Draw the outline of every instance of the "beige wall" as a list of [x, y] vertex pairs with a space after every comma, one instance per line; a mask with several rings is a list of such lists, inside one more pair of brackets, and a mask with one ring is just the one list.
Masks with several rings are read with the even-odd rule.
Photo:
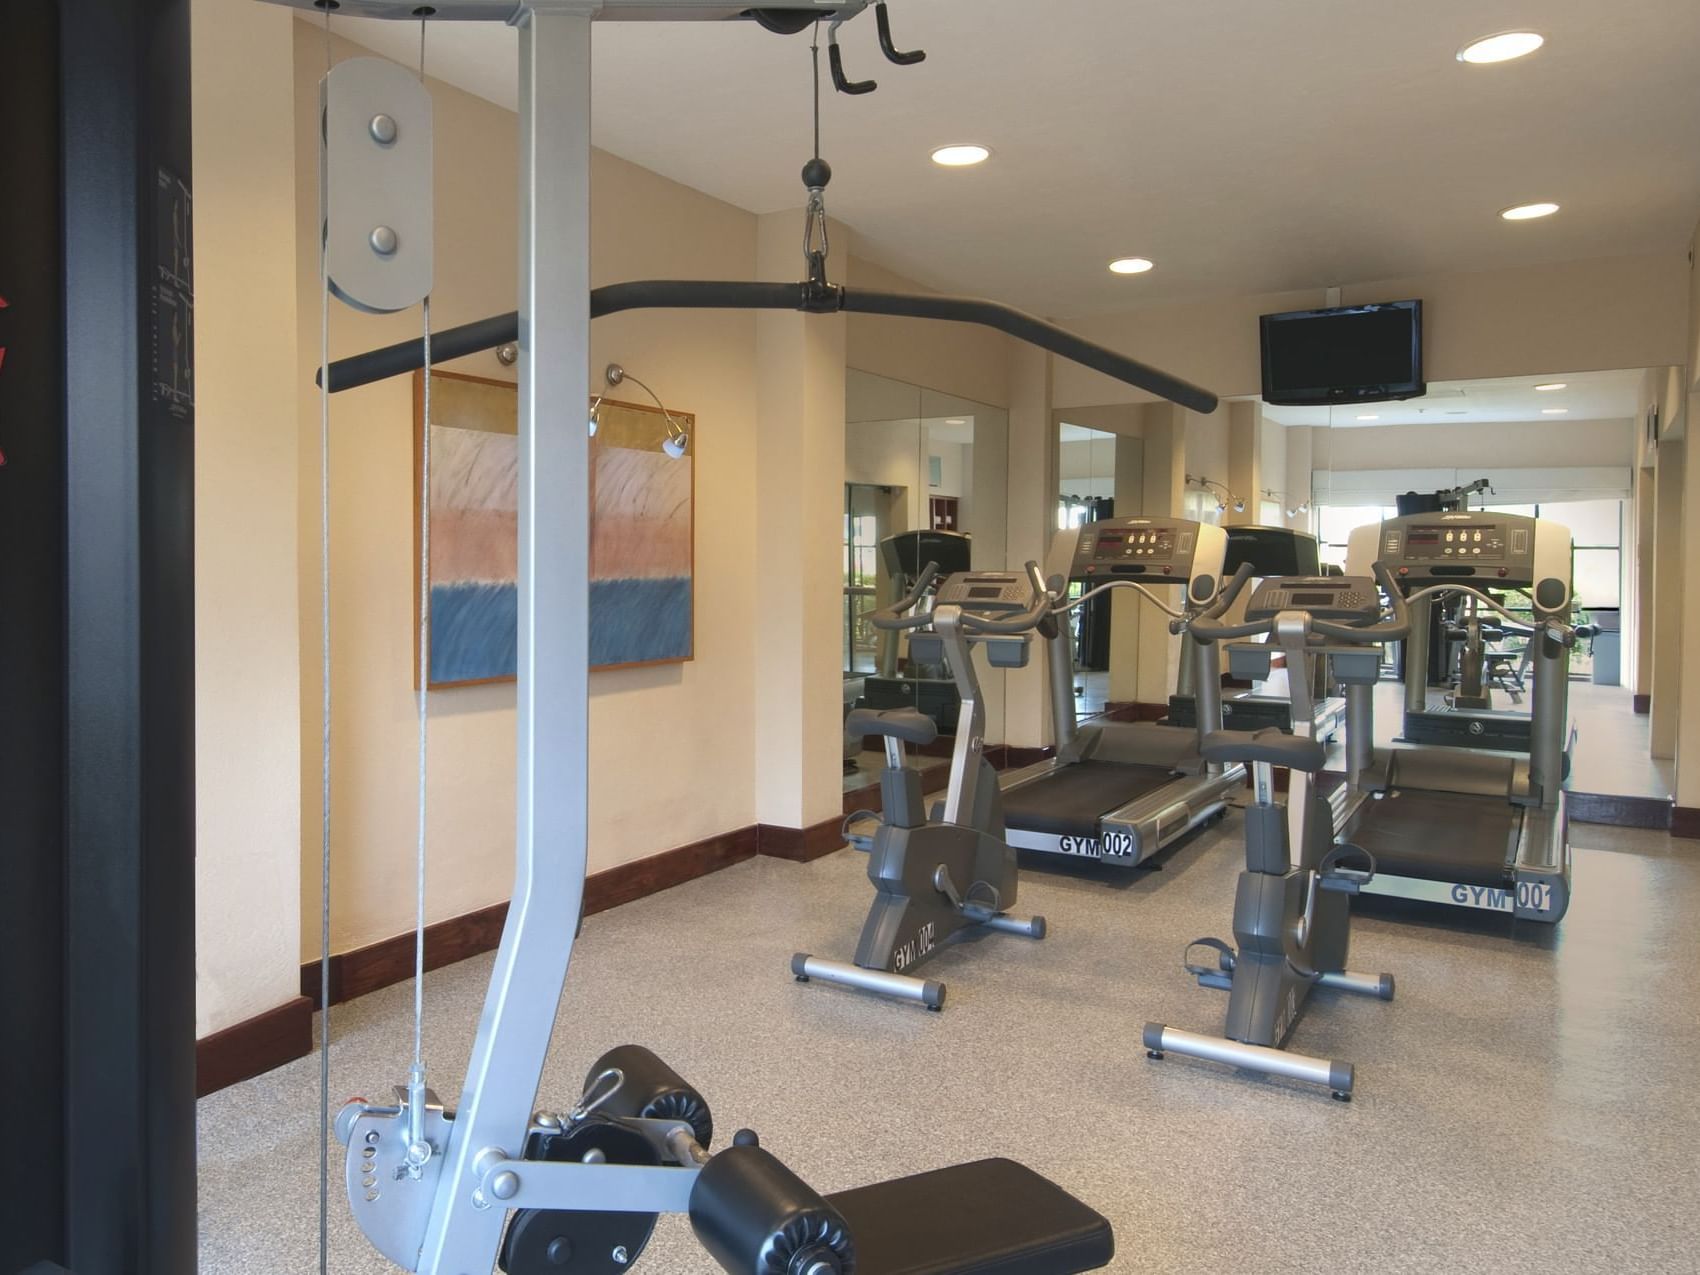
[[[1352, 284], [1342, 290], [1343, 305], [1415, 297], [1425, 301], [1426, 373], [1431, 381], [1678, 364], [1686, 361], [1685, 311], [1689, 302], [1678, 253], [1552, 264], [1476, 273], [1439, 275]], [[1259, 314], [1324, 305], [1324, 291], [1314, 290], [1227, 298], [1075, 319], [1066, 325], [1086, 336], [1195, 381], [1224, 396], [1254, 396], [1260, 391]], [[1125, 387], [1097, 373], [1058, 361], [1056, 406], [1123, 402], [1130, 397]]]
[[[1008, 374], [1010, 353], [1018, 343], [998, 332], [974, 325], [852, 314], [847, 316], [847, 366], [1001, 407], [1010, 406]], [[925, 292], [929, 289], [856, 255], [848, 262], [848, 281], [854, 288], [884, 291]]]
[[195, 0], [191, 12], [194, 114], [197, 405], [195, 475], [196, 529], [196, 733], [197, 779], [196, 1017], [198, 1034], [205, 1035], [284, 1003], [298, 993], [298, 691], [296, 464], [296, 311], [291, 29], [295, 24], [288, 9], [220, 0]]
[[[592, 368], [617, 360], [655, 387], [670, 407], [696, 414], [696, 659], [684, 665], [593, 674], [590, 867], [595, 871], [754, 822], [753, 690], [756, 412], [754, 317], [738, 314], [657, 312], [611, 316], [593, 328]], [[406, 931], [412, 926], [411, 875], [414, 851], [413, 490], [411, 386], [405, 378], [340, 395], [333, 402], [332, 594], [335, 773], [333, 779], [334, 949], [342, 950]], [[514, 695], [511, 684], [440, 691], [432, 695], [430, 920], [452, 916], [507, 898], [512, 884]], [[513, 114], [435, 81], [437, 270], [432, 315], [438, 328], [513, 309], [516, 293], [516, 128]], [[600, 151], [593, 156], [593, 282], [643, 277], [753, 277], [755, 218]], [[312, 394], [301, 398], [301, 837], [302, 955], [318, 953], [319, 804], [318, 407]], [[296, 22], [296, 194], [300, 328], [297, 384], [309, 384], [318, 349], [318, 283], [312, 237], [316, 192], [312, 127], [324, 46], [317, 30]], [[333, 306], [332, 357], [415, 335], [419, 313], [373, 318]], [[487, 353], [450, 366], [493, 378], [510, 375]], [[361, 52], [339, 41], [337, 58]]]

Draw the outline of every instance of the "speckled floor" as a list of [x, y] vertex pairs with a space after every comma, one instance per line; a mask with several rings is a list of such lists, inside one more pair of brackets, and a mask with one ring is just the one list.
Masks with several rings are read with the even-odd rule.
[[[1700, 1055], [1700, 848], [1659, 834], [1578, 825], [1573, 908], [1557, 932], [1370, 915], [1355, 926], [1354, 966], [1398, 975], [1394, 1003], [1317, 993], [1293, 1044], [1358, 1064], [1358, 1101], [1340, 1106], [1319, 1091], [1184, 1060], [1147, 1061], [1137, 1041], [1143, 1020], [1218, 1031], [1225, 997], [1197, 987], [1177, 967], [1186, 940], [1228, 930], [1240, 822], [1236, 815], [1170, 856], [1165, 870], [1111, 883], [1080, 874], [1026, 873], [1019, 910], [1045, 912], [1053, 930], [1043, 944], [1002, 936], [942, 953], [931, 970], [950, 983], [951, 1004], [941, 1016], [788, 977], [787, 958], [797, 949], [847, 956], [868, 897], [864, 861], [849, 850], [807, 866], [761, 859], [589, 920], [575, 954], [542, 1102], [567, 1105], [587, 1065], [603, 1048], [632, 1039], [651, 1046], [709, 1095], [722, 1130], [745, 1126], [823, 1191], [996, 1152], [1021, 1158], [1102, 1210], [1116, 1226], [1118, 1272], [1695, 1272], [1700, 1266], [1691, 1210], [1700, 1186], [1696, 1057]], [[201, 1268], [204, 1272], [299, 1275], [316, 1265], [316, 1060], [306, 1059], [200, 1103]], [[380, 1094], [404, 1075], [411, 991], [400, 985], [336, 1011], [333, 1094]], [[429, 976], [427, 1055], [437, 1086], [457, 1089], [491, 964], [486, 956]], [[664, 1219], [640, 1271], [714, 1272], [678, 1218]], [[333, 1198], [332, 1271], [387, 1272]]]

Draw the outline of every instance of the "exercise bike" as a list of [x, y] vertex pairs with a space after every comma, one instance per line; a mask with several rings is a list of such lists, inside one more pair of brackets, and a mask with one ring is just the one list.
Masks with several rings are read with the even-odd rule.
[[926, 746], [938, 737], [934, 720], [912, 708], [854, 711], [846, 722], [849, 731], [883, 738], [887, 762], [881, 776], [882, 816], [869, 845], [869, 877], [877, 891], [851, 963], [796, 953], [790, 966], [799, 983], [817, 979], [919, 1003], [935, 1013], [944, 1007], [946, 984], [910, 973], [961, 933], [995, 931], [1043, 940], [1047, 929], [1043, 917], [1024, 919], [1008, 914], [1018, 894], [1017, 851], [1006, 841], [997, 774], [984, 755], [985, 709], [971, 649], [983, 646], [993, 668], [1025, 667], [1032, 633], [1055, 625], [1051, 598], [1035, 563], [1028, 563], [1026, 577], [1010, 572], [957, 572], [937, 584], [931, 611], [916, 611], [938, 579], [937, 564], [929, 564], [905, 597], [869, 615], [874, 626], [893, 633], [910, 630], [910, 657], [948, 666], [956, 683], [960, 705], [946, 800], [928, 815], [918, 773], [907, 765], [905, 744]]
[[[1254, 592], [1243, 624], [1221, 625], [1222, 603], [1194, 620], [1190, 630], [1200, 642], [1268, 634], [1286, 655], [1294, 733], [1217, 731], [1205, 738], [1201, 754], [1211, 762], [1251, 764], [1255, 801], [1245, 812], [1246, 867], [1239, 877], [1234, 910], [1235, 949], [1219, 939], [1200, 939], [1189, 945], [1184, 965], [1202, 986], [1230, 992], [1224, 1036], [1212, 1037], [1147, 1022], [1142, 1041], [1152, 1060], [1171, 1052], [1325, 1086], [1336, 1100], [1350, 1101], [1356, 1079], [1352, 1063], [1295, 1054], [1284, 1048], [1313, 986], [1329, 987], [1391, 1000], [1396, 986], [1390, 974], [1369, 975], [1346, 970], [1350, 931], [1350, 898], [1375, 876], [1375, 860], [1359, 847], [1335, 843], [1332, 806], [1313, 784], [1327, 754], [1314, 733], [1311, 668], [1322, 662], [1354, 690], [1372, 688], [1379, 671], [1379, 644], [1409, 632], [1407, 603], [1384, 564], [1374, 566], [1393, 613], [1384, 619], [1376, 580], [1354, 576], [1270, 579]], [[1275, 800], [1273, 771], [1286, 768], [1291, 778], [1286, 804]], [[1215, 964], [1194, 964], [1192, 953], [1201, 948], [1216, 952]], [[1348, 745], [1355, 715], [1347, 713]]]

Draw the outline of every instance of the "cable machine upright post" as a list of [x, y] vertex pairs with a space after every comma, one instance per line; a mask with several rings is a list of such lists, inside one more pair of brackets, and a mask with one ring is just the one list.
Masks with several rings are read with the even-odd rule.
[[524, 1141], [567, 971], [570, 948], [531, 931], [573, 924], [580, 913], [587, 856], [588, 695], [589, 441], [582, 417], [588, 400], [590, 73], [592, 3], [534, 3], [516, 19], [520, 48], [519, 592], [516, 781], [516, 875], [513, 895], [417, 1270], [457, 1274], [487, 1265], [502, 1232], [504, 1208], [474, 1196], [478, 1155], [488, 1147], [518, 1154]]

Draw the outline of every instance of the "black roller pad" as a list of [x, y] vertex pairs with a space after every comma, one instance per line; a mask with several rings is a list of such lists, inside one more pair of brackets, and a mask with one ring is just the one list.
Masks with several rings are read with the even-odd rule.
[[857, 1248], [857, 1275], [1068, 1275], [1106, 1267], [1115, 1253], [1112, 1227], [1105, 1218], [1035, 1171], [1008, 1159], [992, 1158], [842, 1192], [827, 1199], [847, 1220]]

